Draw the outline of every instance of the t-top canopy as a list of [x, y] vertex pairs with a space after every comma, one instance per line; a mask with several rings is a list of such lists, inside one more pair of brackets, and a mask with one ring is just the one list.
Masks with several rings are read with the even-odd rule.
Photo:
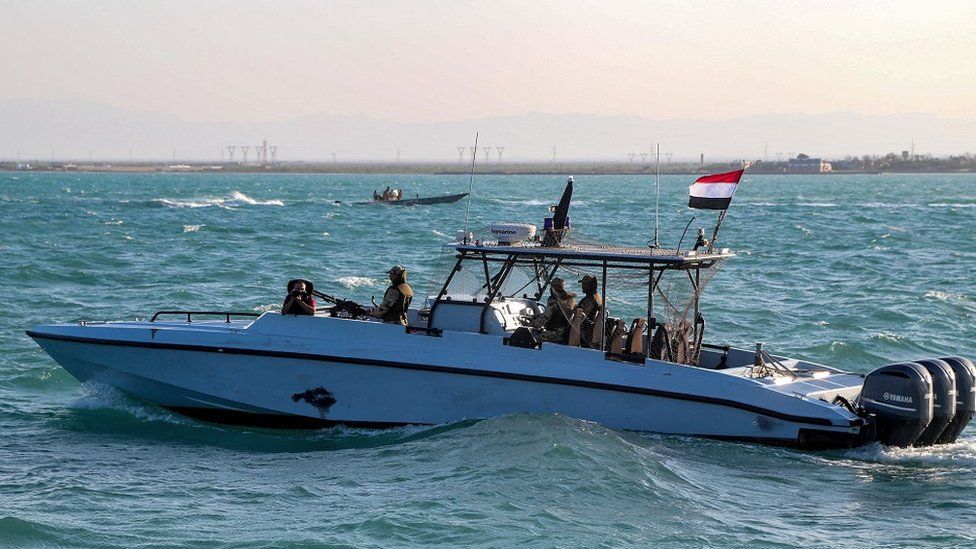
[[466, 254], [508, 256], [531, 258], [548, 258], [591, 262], [595, 265], [605, 262], [612, 264], [663, 264], [677, 267], [696, 266], [706, 267], [708, 263], [732, 257], [736, 254], [724, 248], [712, 251], [702, 250], [689, 250], [681, 251], [674, 249], [643, 247], [633, 247], [565, 241], [557, 246], [543, 246], [540, 242], [531, 241], [501, 245], [492, 242], [470, 243], [466, 244], [459, 242], [444, 245]]

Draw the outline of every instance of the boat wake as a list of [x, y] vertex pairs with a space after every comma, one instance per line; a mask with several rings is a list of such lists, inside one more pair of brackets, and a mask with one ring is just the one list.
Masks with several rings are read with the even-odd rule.
[[435, 425], [414, 425], [385, 429], [368, 429], [340, 426], [314, 430], [294, 430], [220, 425], [200, 421], [141, 402], [113, 387], [89, 380], [81, 385], [84, 394], [69, 405], [83, 417], [73, 418], [77, 429], [106, 431], [147, 435], [143, 423], [150, 422], [158, 425], [149, 436], [156, 439], [178, 441], [183, 443], [239, 449], [243, 446], [254, 451], [272, 453], [286, 453], [374, 448], [418, 441], [470, 426], [478, 421], [464, 421]]
[[104, 410], [124, 413], [142, 421], [163, 422], [175, 424], [190, 425], [192, 420], [171, 412], [138, 401], [128, 396], [120, 390], [111, 386], [92, 381], [85, 381], [81, 386], [84, 394], [69, 405], [73, 410]]
[[961, 438], [955, 443], [921, 447], [900, 448], [883, 446], [879, 443], [874, 443], [844, 452], [844, 456], [855, 461], [892, 465], [917, 466], [945, 466], [960, 467], [970, 470], [976, 470], [976, 438], [970, 437]]
[[197, 199], [170, 199], [164, 198], [151, 200], [151, 203], [165, 207], [172, 208], [204, 208], [209, 207], [234, 208], [248, 206], [284, 206], [283, 202], [277, 199], [267, 200], [258, 200], [250, 197], [239, 191], [233, 191], [229, 196]]

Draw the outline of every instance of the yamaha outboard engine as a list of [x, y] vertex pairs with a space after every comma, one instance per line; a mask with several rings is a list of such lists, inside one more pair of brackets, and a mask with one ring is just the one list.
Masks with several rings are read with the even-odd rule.
[[956, 383], [956, 412], [954, 417], [943, 431], [937, 442], [941, 444], [955, 442], [960, 434], [976, 413], [976, 368], [970, 360], [960, 357], [943, 357], [942, 360], [954, 371]]
[[929, 446], [935, 444], [954, 417], [956, 412], [956, 387], [955, 374], [947, 363], [938, 359], [927, 359], [914, 361], [925, 368], [932, 375], [933, 407], [933, 418], [931, 422], [915, 443], [916, 446]]
[[876, 426], [875, 430], [878, 439], [882, 444], [903, 447], [912, 446], [933, 419], [932, 392], [932, 377], [924, 367], [914, 363], [900, 363], [884, 366], [873, 370], [865, 378], [859, 398], [859, 406], [866, 413], [874, 416]]

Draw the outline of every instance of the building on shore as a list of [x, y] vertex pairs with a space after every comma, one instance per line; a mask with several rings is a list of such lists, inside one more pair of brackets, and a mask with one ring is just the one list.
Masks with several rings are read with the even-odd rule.
[[787, 169], [787, 173], [798, 173], [802, 174], [821, 173], [832, 172], [832, 166], [829, 162], [825, 161], [821, 158], [813, 158], [801, 153], [795, 158], [788, 159]]

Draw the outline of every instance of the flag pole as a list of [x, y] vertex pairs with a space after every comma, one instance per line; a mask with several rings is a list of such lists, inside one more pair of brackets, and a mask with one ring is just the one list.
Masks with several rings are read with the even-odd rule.
[[[734, 196], [735, 191], [739, 187], [737, 182], [735, 189], [730, 197], [728, 206], [722, 210], [717, 219], [716, 225], [713, 232], [712, 238], [709, 244], [709, 250], [710, 254], [714, 249], [716, 239], [727, 212], [730, 205], [731, 207], [731, 201]], [[743, 169], [743, 175], [746, 168], [745, 166]]]
[[725, 216], [728, 210], [724, 208], [718, 216], [716, 225], [714, 229], [712, 237], [709, 244], [709, 253], [711, 253], [714, 249], [716, 239]]
[[655, 188], [656, 192], [655, 215], [654, 244], [654, 248], [659, 248], [659, 203], [660, 193], [659, 189], [660, 179], [660, 145], [659, 141], [656, 145], [656, 167]]

